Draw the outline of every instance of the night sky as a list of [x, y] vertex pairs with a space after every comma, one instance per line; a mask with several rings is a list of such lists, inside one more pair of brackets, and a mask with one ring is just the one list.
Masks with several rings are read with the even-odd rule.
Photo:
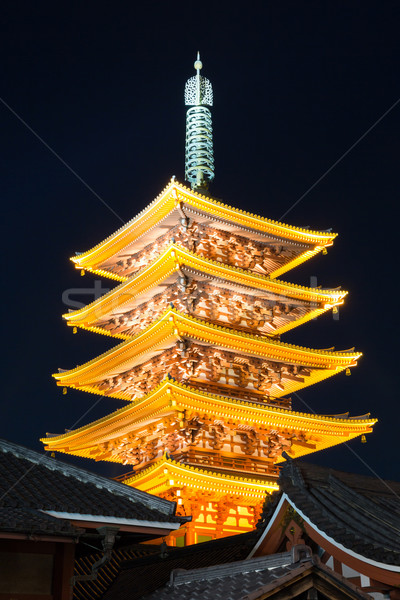
[[[194, 74], [193, 64], [198, 49], [201, 53], [203, 72], [213, 83], [215, 103], [213, 113], [216, 177], [210, 192], [226, 203], [274, 219], [295, 225], [321, 229], [331, 228], [340, 235], [326, 256], [318, 256], [281, 277], [291, 282], [341, 288], [350, 291], [337, 321], [329, 314], [284, 335], [282, 340], [316, 348], [357, 349], [365, 354], [349, 378], [342, 374], [293, 395], [293, 409], [328, 414], [371, 414], [380, 420], [364, 445], [360, 440], [310, 456], [308, 460], [330, 467], [392, 479], [400, 479], [398, 387], [398, 261], [400, 121], [399, 2], [334, 2], [251, 1], [234, 6], [233, 2], [84, 2], [5, 2], [1, 13], [1, 178], [3, 262], [2, 326], [4, 330], [0, 436], [42, 452], [40, 437], [95, 420], [125, 404], [105, 397], [85, 416], [99, 397], [76, 391], [63, 395], [50, 375], [60, 367], [68, 369], [93, 358], [116, 343], [108, 338], [80, 330], [76, 336], [62, 321], [67, 296], [82, 304], [94, 300], [96, 276], [81, 277], [68, 258], [97, 244], [144, 208], [162, 189], [173, 174], [183, 182], [185, 119], [183, 90], [186, 79]], [[59, 457], [113, 476], [128, 468]], [[104, 279], [103, 291], [114, 284]]]

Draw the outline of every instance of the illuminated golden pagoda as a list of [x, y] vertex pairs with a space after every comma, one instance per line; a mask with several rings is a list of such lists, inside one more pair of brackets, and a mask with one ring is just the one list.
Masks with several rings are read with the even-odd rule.
[[119, 281], [119, 285], [88, 306], [64, 315], [67, 325], [110, 336], [120, 341], [115, 347], [85, 364], [54, 375], [58, 385], [125, 400], [128, 405], [101, 419], [71, 432], [43, 439], [46, 449], [93, 459], [121, 463], [131, 468], [123, 482], [137, 488], [178, 502], [180, 512], [194, 517], [169, 543], [189, 543], [250, 530], [255, 526], [266, 495], [278, 487], [276, 483], [283, 451], [294, 458], [327, 448], [370, 432], [376, 420], [366, 417], [324, 416], [295, 412], [287, 395], [355, 366], [361, 353], [309, 349], [282, 342], [279, 335], [342, 304], [347, 292], [309, 288], [282, 281], [276, 278], [332, 245], [336, 234], [307, 230], [272, 221], [225, 205], [208, 195], [208, 184], [214, 177], [211, 138], [212, 87], [209, 81], [200, 75], [201, 61], [195, 62], [196, 74], [186, 85], [185, 98], [188, 109], [186, 152], [186, 177], [192, 184], [192, 190], [172, 179], [158, 197], [135, 218], [92, 249], [73, 258], [76, 268]]

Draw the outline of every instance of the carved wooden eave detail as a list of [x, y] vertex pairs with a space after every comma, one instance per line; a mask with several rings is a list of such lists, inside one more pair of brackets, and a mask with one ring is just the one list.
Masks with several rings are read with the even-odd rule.
[[[297, 441], [315, 451], [316, 445], [313, 441], [313, 436], [304, 432], [280, 431], [263, 427], [253, 427], [231, 422], [225, 423], [208, 415], [185, 417], [181, 419], [177, 413], [176, 416], [153, 421], [151, 425], [134, 430], [128, 435], [100, 443], [89, 451], [90, 457], [96, 460], [111, 460], [140, 469], [165, 455], [184, 464], [207, 465], [219, 470], [257, 473], [261, 476], [275, 476], [279, 473], [273, 464], [280, 460], [283, 451], [295, 456], [295, 450], [291, 448]], [[215, 431], [221, 434], [215, 445]]]
[[167, 248], [173, 243], [206, 259], [220, 262], [225, 265], [236, 266], [243, 269], [268, 275], [295, 258], [298, 253], [295, 249], [276, 243], [264, 243], [260, 241], [250, 241], [243, 236], [237, 235], [206, 225], [202, 225], [193, 221], [187, 228], [179, 224], [172, 227], [153, 242], [136, 252], [127, 250], [125, 254], [114, 257], [103, 268], [120, 278], [128, 278], [153, 262]]

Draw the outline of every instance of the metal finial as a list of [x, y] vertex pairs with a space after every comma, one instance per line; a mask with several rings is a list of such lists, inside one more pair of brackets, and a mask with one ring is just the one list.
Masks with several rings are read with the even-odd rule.
[[197, 52], [197, 59], [194, 64], [194, 68], [199, 72], [202, 68], [202, 63], [200, 59], [200, 54], [201, 53]]
[[185, 177], [191, 184], [192, 188], [208, 188], [208, 183], [214, 179], [214, 166], [212, 136], [212, 126], [211, 113], [208, 107], [213, 105], [213, 96], [212, 85], [208, 79], [199, 74], [203, 66], [198, 51], [194, 67], [197, 73], [187, 81], [185, 87], [185, 105], [193, 107], [187, 110], [186, 137], [185, 170]]

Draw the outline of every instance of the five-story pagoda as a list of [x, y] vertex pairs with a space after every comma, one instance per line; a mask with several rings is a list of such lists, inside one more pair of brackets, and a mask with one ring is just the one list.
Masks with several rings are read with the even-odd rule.
[[367, 417], [323, 416], [293, 411], [287, 395], [355, 366], [361, 353], [307, 349], [282, 342], [279, 335], [342, 304], [346, 292], [303, 287], [276, 278], [332, 245], [335, 234], [307, 230], [272, 221], [225, 205], [208, 194], [208, 185], [214, 176], [211, 112], [213, 90], [209, 81], [200, 75], [201, 64], [199, 56], [195, 64], [196, 74], [186, 82], [187, 127], [186, 132], [186, 180], [191, 183], [191, 189], [172, 179], [158, 197], [140, 214], [93, 249], [72, 258], [76, 268], [120, 281], [118, 286], [88, 306], [64, 315], [67, 325], [115, 337], [123, 342], [89, 362], [54, 376], [59, 385], [128, 401], [126, 406], [103, 418], [71, 432], [43, 439], [46, 449], [88, 458], [123, 463], [132, 469], [124, 479], [125, 484], [178, 502], [180, 512], [193, 518], [171, 543], [190, 543], [249, 530], [255, 526], [266, 494], [278, 488], [276, 481], [283, 451], [294, 458], [347, 441], [370, 432], [375, 420]]

